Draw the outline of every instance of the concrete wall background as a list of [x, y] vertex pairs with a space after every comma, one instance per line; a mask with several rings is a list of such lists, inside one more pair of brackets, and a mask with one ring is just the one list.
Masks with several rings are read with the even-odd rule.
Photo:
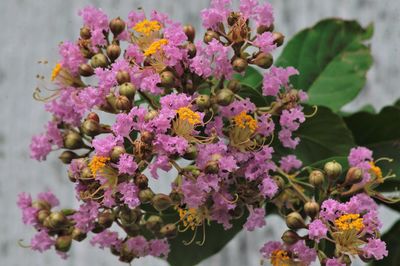
[[[66, 266], [71, 265], [81, 266], [88, 265], [122, 265], [106, 252], [93, 248], [86, 242], [74, 246], [69, 260], [63, 262], [52, 251], [42, 255], [17, 247], [17, 241], [21, 238], [27, 239], [34, 231], [22, 225], [19, 212], [15, 204], [17, 192], [28, 191], [34, 194], [47, 188], [54, 190], [64, 206], [76, 205], [72, 187], [67, 180], [64, 166], [59, 163], [56, 154], [51, 155], [47, 162], [41, 164], [29, 159], [28, 146], [32, 135], [42, 131], [42, 127], [49, 117], [44, 111], [42, 105], [32, 99], [32, 93], [36, 83], [36, 74], [51, 71], [35, 63], [41, 59], [49, 59], [51, 65], [55, 63], [58, 43], [62, 40], [74, 39], [82, 22], [76, 14], [77, 10], [88, 4], [102, 7], [112, 17], [117, 16], [126, 17], [129, 10], [142, 6], [148, 11], [155, 9], [168, 13], [175, 19], [185, 23], [192, 23], [199, 28], [200, 24], [198, 12], [208, 5], [209, 0], [148, 0], [144, 1], [134, 0], [50, 0], [0, 0], [0, 24], [2, 28], [0, 36], [0, 200], [0, 265], [14, 266], [28, 264], [33, 266], [54, 265]], [[275, 10], [276, 28], [289, 37], [299, 30], [312, 25], [322, 18], [337, 17], [359, 20], [364, 26], [371, 22], [375, 22], [375, 33], [372, 43], [372, 48], [375, 64], [368, 76], [369, 80], [365, 90], [347, 109], [355, 109], [367, 103], [371, 103], [378, 108], [400, 97], [398, 86], [400, 82], [400, 26], [400, 0], [302, 0], [272, 0]], [[276, 217], [269, 217], [265, 228], [254, 233], [241, 233], [219, 254], [205, 261], [202, 265], [259, 265], [258, 249], [267, 240], [279, 237], [284, 228], [282, 222]], [[384, 209], [384, 228], [389, 228], [399, 215]], [[133, 265], [167, 265], [163, 262], [151, 258], [142, 260]], [[167, 182], [158, 186], [163, 189]]]

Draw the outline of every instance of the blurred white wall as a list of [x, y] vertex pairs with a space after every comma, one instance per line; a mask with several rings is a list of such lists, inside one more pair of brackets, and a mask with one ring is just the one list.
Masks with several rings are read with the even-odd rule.
[[[142, 6], [147, 11], [155, 9], [168, 13], [176, 20], [192, 24], [199, 28], [199, 11], [208, 5], [209, 0], [130, 0], [0, 0], [0, 102], [0, 265], [17, 266], [28, 264], [32, 266], [55, 265], [63, 266], [72, 265], [80, 266], [89, 265], [121, 265], [114, 256], [91, 247], [85, 242], [74, 246], [69, 260], [63, 262], [52, 251], [43, 255], [17, 247], [18, 239], [23, 238], [27, 241], [33, 233], [33, 229], [23, 226], [20, 220], [20, 213], [15, 204], [17, 192], [28, 191], [34, 194], [47, 188], [54, 190], [64, 206], [76, 205], [72, 187], [66, 177], [65, 167], [58, 161], [56, 154], [51, 155], [45, 163], [39, 163], [28, 158], [28, 146], [32, 135], [41, 132], [44, 124], [50, 118], [44, 111], [42, 104], [31, 99], [36, 82], [35, 74], [50, 70], [36, 64], [37, 60], [48, 59], [51, 65], [57, 60], [57, 45], [60, 41], [75, 38], [81, 25], [81, 20], [77, 15], [77, 10], [88, 4], [98, 6], [107, 11], [110, 17], [118, 16], [125, 17], [129, 10]], [[359, 20], [364, 26], [371, 22], [375, 23], [375, 33], [372, 43], [372, 48], [375, 64], [368, 76], [368, 83], [365, 90], [348, 109], [355, 109], [369, 102], [378, 107], [391, 103], [400, 96], [398, 86], [400, 82], [400, 26], [400, 1], [396, 0], [302, 0], [273, 0], [276, 19], [276, 29], [282, 32], [289, 37], [299, 30], [312, 25], [322, 18], [335, 17]], [[202, 265], [217, 265], [246, 266], [259, 265], [259, 249], [266, 240], [279, 238], [285, 226], [277, 217], [269, 217], [265, 228], [253, 233], [241, 233], [219, 254], [205, 261]], [[398, 215], [384, 209], [384, 228], [389, 228]], [[166, 265], [165, 263], [154, 259], [145, 259], [133, 265]]]

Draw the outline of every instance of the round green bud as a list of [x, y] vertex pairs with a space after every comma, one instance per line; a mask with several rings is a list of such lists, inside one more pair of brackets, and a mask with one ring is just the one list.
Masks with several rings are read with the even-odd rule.
[[[121, 70], [117, 72], [116, 79], [119, 85], [122, 85], [123, 84], [131, 81], [131, 78], [129, 72], [122, 70]], [[120, 93], [121, 95], [121, 92]]]
[[93, 68], [97, 68], [99, 67], [103, 68], [107, 67], [109, 63], [107, 58], [104, 54], [100, 53], [98, 53], [91, 58], [91, 62], [90, 63]]
[[115, 44], [110, 44], [106, 49], [107, 56], [113, 61], [119, 57], [121, 53], [121, 49], [119, 45]]
[[119, 17], [112, 19], [109, 24], [109, 27], [112, 33], [116, 36], [123, 32], [126, 26], [126, 23]]
[[223, 106], [227, 106], [233, 102], [234, 98], [234, 93], [230, 90], [226, 88], [225, 88], [218, 91], [216, 97], [216, 101], [219, 105]]
[[301, 215], [297, 212], [292, 212], [286, 216], [286, 222], [287, 226], [291, 229], [295, 229], [306, 228], [306, 226], [304, 220]]
[[291, 230], [288, 230], [284, 232], [281, 238], [284, 243], [288, 245], [292, 245], [298, 242], [299, 239], [300, 241], [300, 237], [295, 231]]
[[317, 202], [313, 201], [309, 201], [304, 204], [304, 211], [309, 217], [313, 218], [317, 216], [319, 212], [320, 208], [319, 204]]
[[146, 188], [148, 189], [141, 190], [139, 193], [139, 198], [141, 202], [142, 203], [147, 204], [145, 203], [150, 203], [152, 200], [155, 194], [154, 193], [150, 188]]
[[145, 224], [146, 228], [150, 231], [155, 232], [159, 232], [161, 229], [163, 225], [163, 221], [161, 217], [156, 215], [151, 215], [147, 220]]
[[327, 162], [324, 166], [324, 170], [326, 174], [329, 179], [335, 179], [339, 177], [341, 175], [342, 171], [342, 165], [335, 161], [329, 161], [331, 162]]
[[74, 227], [72, 231], [72, 235], [71, 235], [73, 239], [77, 241], [81, 241], [85, 239], [87, 235], [87, 234], [78, 228]]
[[99, 122], [96, 121], [91, 119], [87, 119], [82, 123], [81, 128], [82, 132], [86, 135], [92, 137], [94, 137], [102, 133], [102, 129], [99, 123]]
[[112, 162], [116, 163], [118, 162], [121, 155], [125, 153], [126, 153], [126, 151], [124, 147], [122, 146], [114, 146], [111, 151], [111, 153], [110, 157]]
[[167, 195], [161, 193], [157, 193], [152, 199], [152, 204], [154, 208], [158, 211], [163, 211], [167, 209], [172, 206], [173, 203], [170, 197]]
[[88, 77], [93, 75], [94, 73], [94, 69], [88, 64], [81, 64], [79, 67], [79, 73], [81, 76]]
[[322, 172], [318, 170], [313, 170], [309, 175], [309, 183], [314, 186], [317, 187], [321, 187], [323, 184], [325, 180], [323, 172]]
[[57, 237], [56, 241], [55, 242], [55, 249], [58, 251], [65, 252], [69, 251], [69, 250], [71, 246], [72, 241], [72, 237], [68, 235], [64, 235], [66, 236], [61, 236]]
[[132, 108], [132, 104], [131, 99], [130, 101], [128, 97], [121, 95], [117, 97], [115, 104], [117, 109], [123, 111], [128, 111]]
[[242, 58], [236, 58], [232, 63], [233, 69], [238, 72], [240, 73], [246, 70], [248, 66], [247, 60], [246, 60]]
[[64, 147], [71, 150], [78, 149], [82, 148], [84, 144], [82, 138], [79, 133], [72, 131], [67, 131], [64, 136]]
[[72, 160], [78, 158], [79, 156], [75, 153], [71, 151], [70, 151], [66, 150], [68, 151], [63, 151], [59, 157], [60, 160], [65, 164], [70, 164]]

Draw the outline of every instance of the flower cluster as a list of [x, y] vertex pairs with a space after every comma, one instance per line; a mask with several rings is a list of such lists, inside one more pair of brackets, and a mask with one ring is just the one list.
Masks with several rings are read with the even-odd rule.
[[[307, 239], [316, 242], [330, 240], [340, 242], [338, 253], [341, 257], [351, 255], [380, 259], [387, 254], [379, 238], [376, 206], [367, 194], [358, 194], [345, 203], [329, 199], [333, 190], [332, 183], [322, 186], [324, 175], [334, 179], [338, 177], [335, 162], [322, 171], [312, 173], [311, 187], [324, 188], [325, 198], [320, 196], [320, 202], [313, 201], [296, 178], [301, 172], [302, 162], [292, 153], [302, 140], [295, 133], [306, 119], [301, 102], [307, 99], [306, 93], [291, 85], [289, 77], [300, 74], [294, 67], [274, 67], [271, 52], [283, 44], [283, 34], [274, 31], [272, 6], [267, 3], [259, 4], [257, 0], [242, 0], [238, 11], [231, 10], [229, 0], [212, 0], [210, 8], [203, 10], [201, 16], [206, 32], [202, 41], [195, 41], [195, 28], [172, 21], [167, 15], [154, 11], [146, 16], [142, 10], [130, 12], [126, 20], [119, 18], [110, 19], [103, 11], [94, 7], [87, 7], [78, 12], [83, 21], [78, 40], [62, 42], [59, 49], [60, 59], [53, 70], [50, 79], [54, 93], [45, 97], [37, 91], [34, 98], [45, 102], [45, 108], [52, 116], [45, 133], [32, 137], [31, 157], [39, 161], [44, 160], [51, 151], [62, 150], [59, 160], [68, 165], [68, 177], [75, 184], [76, 197], [82, 203], [77, 210], [68, 209], [52, 210], [59, 202], [50, 192], [39, 194], [37, 201], [32, 202], [30, 196], [21, 193], [18, 205], [23, 210], [23, 222], [34, 226], [38, 233], [31, 241], [31, 248], [41, 252], [53, 247], [64, 257], [73, 241], [80, 241], [93, 234], [90, 243], [103, 249], [107, 248], [124, 263], [148, 255], [167, 258], [170, 248], [167, 241], [188, 230], [193, 231], [193, 239], [183, 244], [195, 243], [201, 246], [205, 243], [205, 228], [215, 221], [229, 231], [235, 219], [243, 219], [243, 227], [250, 231], [265, 226], [266, 202], [272, 203], [281, 209], [281, 213], [288, 213], [287, 222], [290, 229], [309, 228]], [[293, 230], [283, 243], [268, 243], [261, 251], [264, 257], [270, 259], [273, 265], [290, 265], [298, 262], [307, 265], [316, 259], [316, 248], [298, 237]], [[362, 148], [356, 148], [350, 155], [351, 174], [338, 188], [336, 194], [347, 196], [361, 191], [362, 185], [347, 191], [348, 185], [357, 185], [360, 181], [371, 186], [383, 179], [380, 169], [372, 160], [372, 155]], [[240, 81], [250, 66], [266, 69], [259, 90], [268, 104], [260, 106], [255, 99], [242, 92], [245, 88]], [[149, 186], [148, 178], [161, 179], [163, 172], [173, 170], [177, 172], [169, 194], [155, 193]], [[315, 210], [305, 212], [314, 220], [307, 226], [301, 214], [294, 212], [300, 206], [312, 205]], [[112, 114], [115, 120], [110, 125], [102, 123], [104, 113]], [[199, 227], [203, 233], [202, 239], [196, 241], [197, 231]], [[290, 152], [284, 154], [275, 152], [277, 147]], [[352, 241], [344, 244], [342, 239], [348, 239], [350, 233]], [[124, 231], [123, 237], [118, 234], [118, 227]]]

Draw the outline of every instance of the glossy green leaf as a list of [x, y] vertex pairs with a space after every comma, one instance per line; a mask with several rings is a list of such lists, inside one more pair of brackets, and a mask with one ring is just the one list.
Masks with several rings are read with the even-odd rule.
[[395, 266], [399, 265], [400, 259], [400, 237], [399, 239], [400, 231], [400, 220], [393, 225], [389, 231], [384, 234], [381, 238], [385, 243], [386, 241], [386, 246], [388, 250], [388, 256], [383, 259], [384, 260], [374, 261], [369, 264], [372, 266]]
[[366, 74], [372, 63], [372, 58], [369, 47], [362, 43], [372, 37], [373, 27], [362, 28], [356, 21], [346, 21], [338, 19], [328, 19], [317, 23], [314, 27], [305, 29], [296, 35], [288, 42], [281, 55], [277, 60], [276, 65], [285, 67], [292, 66], [299, 70], [300, 75], [292, 77], [291, 81], [295, 88], [308, 91], [310, 104], [323, 105], [331, 108], [332, 110], [337, 111], [343, 106], [355, 98], [359, 92], [364, 87], [366, 80]]
[[263, 77], [260, 72], [256, 69], [252, 67], [247, 67], [245, 74], [234, 74], [234, 78], [240, 81], [242, 88], [237, 94], [244, 98], [249, 98], [255, 105], [260, 107], [269, 105], [266, 97], [262, 95], [262, 83]]

